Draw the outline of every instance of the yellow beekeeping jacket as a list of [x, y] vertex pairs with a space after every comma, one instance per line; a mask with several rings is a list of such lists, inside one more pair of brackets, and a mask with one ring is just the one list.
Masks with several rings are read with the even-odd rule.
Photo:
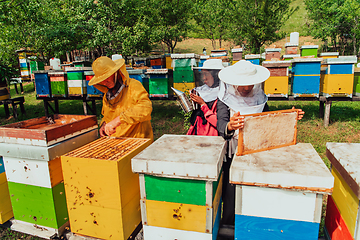
[[[104, 123], [102, 122], [108, 123], [119, 115], [121, 123], [116, 129], [116, 132], [110, 136], [115, 137], [149, 138], [153, 140], [153, 133], [150, 120], [151, 120], [152, 104], [148, 96], [148, 93], [140, 82], [134, 79], [130, 79], [125, 66], [120, 68], [123, 81], [125, 86], [116, 98], [108, 101], [104, 94], [102, 112], [103, 117], [100, 126]], [[95, 85], [99, 90], [104, 91], [99, 85]]]

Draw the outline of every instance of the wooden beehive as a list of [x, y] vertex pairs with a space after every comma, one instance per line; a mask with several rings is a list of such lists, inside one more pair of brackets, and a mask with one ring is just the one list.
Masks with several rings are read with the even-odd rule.
[[55, 115], [49, 122], [44, 118], [31, 119], [1, 127], [0, 134], [2, 141], [0, 144], [0, 154], [4, 159], [4, 164], [8, 172], [7, 177], [9, 192], [15, 220], [14, 220], [10, 229], [49, 239], [55, 236], [60, 236], [68, 224], [68, 215], [60, 160], [60, 156], [94, 140], [98, 137], [97, 123], [93, 116], [61, 115]]
[[54, 70], [48, 72], [48, 76], [50, 80], [51, 90], [52, 97], [67, 97], [68, 93], [67, 80], [67, 76], [65, 72], [61, 70]]
[[200, 239], [205, 240], [216, 239], [221, 213], [222, 176], [221, 171], [225, 150], [225, 142], [222, 137], [214, 136], [164, 135], [142, 152], [132, 159], [132, 170], [140, 175], [141, 209], [141, 213], [144, 230], [144, 239]]
[[270, 61], [275, 59], [280, 60], [281, 54], [281, 48], [268, 48], [266, 49], [265, 50], [265, 57], [266, 61]]
[[97, 121], [96, 116], [88, 115], [89, 116], [81, 115], [73, 115], [55, 114], [48, 117], [41, 117], [22, 121], [6, 125], [0, 126], [0, 143], [9, 143], [39, 146], [49, 146], [62, 141], [97, 128]]
[[297, 109], [291, 109], [289, 110], [284, 110], [245, 115], [244, 128], [240, 129], [239, 133], [237, 153], [238, 156], [261, 151], [292, 145], [296, 144], [297, 128], [297, 118], [299, 110]]
[[0, 157], [0, 224], [2, 224], [9, 220], [9, 219], [13, 217], [13, 213], [10, 198], [6, 176], [3, 160], [1, 156]]
[[335, 240], [348, 240], [352, 239], [356, 240], [360, 240], [360, 231], [359, 233], [360, 221], [359, 216], [360, 206], [359, 202], [360, 196], [360, 192], [359, 171], [360, 167], [359, 163], [360, 147], [360, 143], [332, 143], [328, 142], [326, 145], [326, 155], [331, 163], [331, 171], [335, 179], [333, 194], [328, 199], [327, 209], [325, 221], [325, 227], [328, 239]]
[[291, 64], [291, 61], [265, 61], [261, 64], [265, 67], [270, 71], [270, 76], [264, 83], [264, 91], [267, 96], [283, 96], [287, 97], [288, 93], [288, 84], [289, 76], [288, 72], [289, 72], [288, 68]]
[[232, 163], [230, 170], [230, 183], [236, 184], [235, 203], [235, 239], [310, 239], [317, 240], [322, 211], [322, 203], [324, 194], [331, 194], [333, 186], [333, 178], [324, 163], [310, 143], [300, 143], [295, 145], [234, 157]]
[[321, 74], [320, 87], [320, 91], [324, 97], [352, 97], [353, 92], [354, 80], [354, 66], [357, 62], [357, 56], [352, 57], [348, 56], [350, 57], [330, 58], [324, 59], [324, 64], [326, 64], [326, 68], [325, 73]]
[[73, 151], [61, 157], [67, 202], [69, 214], [71, 231], [83, 235], [104, 239], [127, 239], [132, 233], [141, 221], [139, 179], [138, 174], [131, 172], [131, 158], [151, 144], [151, 139], [131, 138], [116, 138], [104, 137]]
[[84, 72], [87, 71], [92, 71], [92, 67], [69, 67], [65, 69], [67, 73], [68, 95], [71, 96], [83, 96], [87, 94], [86, 78], [85, 77]]

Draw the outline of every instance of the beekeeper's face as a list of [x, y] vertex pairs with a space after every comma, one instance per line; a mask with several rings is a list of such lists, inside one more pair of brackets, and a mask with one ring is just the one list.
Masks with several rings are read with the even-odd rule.
[[249, 95], [249, 94], [252, 90], [254, 86], [255, 85], [250, 85], [246, 86], [238, 86], [237, 89], [241, 96], [245, 97]]

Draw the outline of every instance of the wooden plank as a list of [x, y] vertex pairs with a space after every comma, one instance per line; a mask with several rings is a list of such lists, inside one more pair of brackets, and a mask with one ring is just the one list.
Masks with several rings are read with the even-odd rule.
[[11, 230], [19, 232], [24, 233], [46, 239], [53, 239], [56, 237], [60, 237], [65, 231], [69, 226], [69, 222], [67, 222], [58, 229], [51, 228], [46, 226], [43, 226], [13, 219], [12, 218], [10, 228]]
[[132, 159], [132, 171], [139, 173], [146, 173], [151, 175], [155, 175], [189, 179], [201, 179], [215, 181], [218, 179], [225, 153], [225, 141], [222, 137], [216, 136], [172, 135], [166, 134], [157, 140], [150, 146]]
[[332, 197], [344, 221], [348, 227], [350, 234], [354, 236], [358, 214], [359, 206], [359, 200], [337, 171], [336, 169], [332, 168], [332, 173], [335, 179], [334, 184], [334, 188], [333, 192]]
[[206, 232], [206, 206], [200, 206], [187, 204], [164, 202], [150, 200], [146, 200], [147, 226], [153, 226], [169, 228], [183, 230], [187, 231]]
[[[234, 213], [239, 214], [267, 218], [290, 220], [311, 222], [315, 222], [314, 218], [316, 214], [315, 210], [319, 211], [321, 215], [321, 209], [315, 209], [316, 205], [316, 193], [307, 193], [270, 188], [247, 186], [242, 186], [242, 197], [241, 201], [235, 203], [235, 205], [241, 205], [234, 208], [241, 211]], [[320, 221], [316, 222], [320, 224]]]
[[148, 226], [144, 225], [143, 227], [144, 231], [144, 239], [149, 240], [166, 240], [170, 239], [185, 240], [191, 239], [202, 240], [213, 240], [212, 234], [196, 232], [192, 231], [187, 231], [175, 229], [159, 227], [152, 226]]
[[266, 187], [286, 189], [291, 189], [299, 191], [306, 191], [322, 193], [332, 193], [334, 179], [325, 164], [311, 144], [307, 143], [298, 143], [298, 144], [281, 148], [239, 156], [234, 156], [230, 171], [230, 182], [234, 184]]
[[30, 223], [58, 229], [68, 220], [68, 214], [65, 208], [60, 206], [66, 206], [66, 201], [62, 183], [52, 188], [47, 188], [17, 183], [9, 182], [8, 183], [11, 201], [15, 219]]
[[237, 156], [251, 153], [273, 149], [286, 146], [293, 145], [296, 143], [297, 127], [297, 118], [299, 110], [295, 109], [293, 110], [285, 110], [245, 115], [244, 124], [244, 128], [239, 130], [239, 136], [242, 131], [243, 138], [238, 141], [238, 149]]
[[14, 144], [0, 143], [0, 154], [5, 157], [21, 158], [28, 159], [36, 160], [49, 161], [58, 157], [66, 153], [84, 145], [98, 138], [98, 130], [96, 129], [85, 133], [57, 144], [47, 147]]
[[325, 226], [331, 239], [332, 240], [353, 240], [353, 238], [349, 231], [349, 230], [335, 203], [333, 200], [332, 196], [329, 196], [328, 199], [327, 203], [327, 207], [325, 221]]
[[146, 198], [149, 200], [163, 201], [168, 202], [181, 203], [197, 205], [206, 206], [206, 200], [205, 181], [194, 180], [188, 179], [182, 179], [159, 177], [149, 175], [145, 175]]
[[241, 215], [235, 214], [235, 239], [269, 240], [286, 240], [290, 239], [295, 240], [311, 239], [316, 240], [318, 239], [319, 223], [308, 222], [287, 220], [267, 218], [258, 217]]

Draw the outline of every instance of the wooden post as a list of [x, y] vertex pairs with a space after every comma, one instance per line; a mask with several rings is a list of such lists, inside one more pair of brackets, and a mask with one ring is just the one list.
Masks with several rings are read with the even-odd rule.
[[332, 102], [333, 101], [326, 101], [325, 104], [325, 110], [324, 123], [324, 127], [327, 127], [329, 124], [330, 114], [330, 110]]
[[47, 99], [43, 99], [44, 103], [44, 109], [46, 118], [47, 117], [49, 117], [49, 111], [48, 110], [49, 104]]
[[88, 115], [87, 108], [87, 104], [86, 99], [83, 99], [83, 103], [84, 115]]
[[58, 99], [54, 99], [55, 107], [55, 113], [59, 114], [57, 113], [59, 113], [59, 108]]
[[324, 103], [326, 102], [319, 100], [319, 117], [322, 118], [324, 117]]

